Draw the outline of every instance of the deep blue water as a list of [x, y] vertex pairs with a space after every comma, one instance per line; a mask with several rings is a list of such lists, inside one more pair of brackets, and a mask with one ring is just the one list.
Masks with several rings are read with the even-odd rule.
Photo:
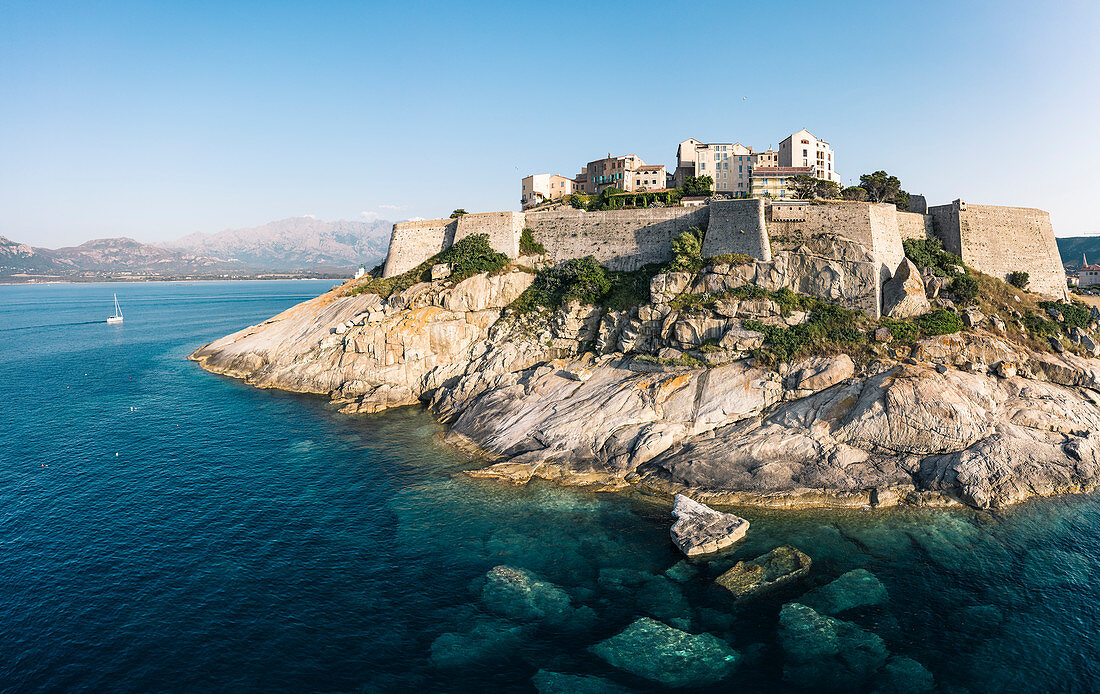
[[[18, 692], [287, 691], [535, 691], [530, 679], [538, 669], [599, 676], [641, 692], [656, 686], [608, 665], [586, 650], [643, 614], [718, 636], [745, 655], [739, 670], [709, 691], [783, 691], [783, 654], [775, 640], [779, 606], [853, 568], [868, 568], [887, 586], [890, 602], [842, 616], [883, 637], [891, 653], [912, 657], [932, 672], [939, 692], [1096, 691], [1100, 686], [1100, 503], [1092, 496], [1036, 501], [996, 514], [926, 510], [789, 512], [737, 509], [753, 523], [746, 541], [731, 555], [699, 565], [682, 584], [661, 575], [681, 559], [668, 540], [668, 508], [645, 499], [583, 493], [540, 484], [517, 488], [471, 480], [459, 474], [468, 461], [438, 442], [439, 426], [415, 407], [369, 417], [342, 417], [321, 399], [256, 389], [203, 371], [184, 357], [199, 345], [262, 319], [328, 288], [331, 281], [0, 286], [0, 690]], [[480, 577], [501, 563], [534, 571], [594, 610], [597, 619], [584, 633], [567, 635], [527, 625], [514, 640], [487, 647], [465, 633], [480, 625], [501, 626], [478, 595]], [[803, 584], [737, 607], [711, 580], [736, 559], [752, 557], [781, 544], [792, 544], [814, 557], [813, 571]], [[625, 570], [645, 579], [644, 588], [619, 589], [611, 578]], [[105, 325], [116, 290], [127, 318], [122, 326]], [[458, 641], [460, 658], [443, 648]]]

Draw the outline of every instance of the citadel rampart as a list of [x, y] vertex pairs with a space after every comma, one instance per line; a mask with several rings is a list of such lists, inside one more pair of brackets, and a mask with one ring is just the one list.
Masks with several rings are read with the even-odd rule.
[[844, 236], [863, 245], [871, 252], [879, 266], [880, 277], [883, 282], [891, 277], [904, 256], [899, 232], [896, 208], [893, 204], [871, 204], [855, 202], [839, 202], [813, 203], [800, 201], [796, 202], [776, 202], [767, 206], [765, 215], [767, 232], [770, 237], [773, 251], [794, 250], [815, 236], [826, 235]]
[[623, 271], [635, 270], [649, 263], [663, 263], [671, 259], [671, 242], [675, 237], [694, 226], [707, 226], [709, 210], [705, 207], [691, 208], [669, 207], [638, 210], [621, 210], [601, 212], [587, 212], [572, 209], [526, 213], [526, 226], [531, 229], [536, 240], [544, 245], [551, 260], [555, 263], [570, 259], [592, 255], [609, 269]]
[[697, 208], [674, 207], [595, 212], [567, 209], [533, 212], [502, 212], [467, 214], [461, 218], [395, 223], [384, 271], [386, 278], [403, 273], [470, 234], [487, 233], [493, 249], [517, 258], [522, 230], [529, 227], [553, 263], [591, 255], [612, 270], [633, 270], [650, 263], [663, 263], [671, 258], [671, 242], [677, 235], [695, 226], [707, 228], [702, 251], [705, 257], [742, 252], [762, 261], [770, 261], [775, 253], [803, 249], [809, 241], [824, 236], [842, 236], [863, 246], [878, 269], [880, 283], [890, 278], [904, 257], [902, 239], [938, 237], [947, 250], [960, 255], [968, 266], [1002, 279], [1015, 270], [1029, 272], [1032, 290], [1051, 297], [1066, 296], [1065, 281], [1048, 213], [1034, 209], [970, 205], [962, 201], [928, 208], [929, 214], [896, 211], [895, 205], [837, 201], [819, 202], [744, 200], [716, 200]]
[[966, 264], [990, 275], [1003, 279], [1010, 273], [1016, 271], [1028, 272], [1030, 279], [1028, 290], [1049, 296], [1062, 297], [1067, 296], [1065, 277], [1048, 213], [1039, 209], [976, 205], [957, 200], [950, 204], [930, 207], [929, 211], [933, 224], [933, 232], [943, 243], [945, 249], [960, 256]]

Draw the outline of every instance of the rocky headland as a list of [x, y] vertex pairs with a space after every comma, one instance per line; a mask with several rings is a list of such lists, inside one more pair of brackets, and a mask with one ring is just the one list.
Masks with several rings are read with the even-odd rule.
[[441, 256], [394, 280], [360, 279], [198, 349], [190, 357], [208, 370], [244, 380], [256, 386], [325, 395], [348, 414], [366, 414], [397, 406], [423, 404], [450, 427], [446, 439], [487, 461], [468, 474], [520, 483], [536, 478], [606, 490], [637, 489], [669, 495], [683, 491], [699, 501], [796, 507], [963, 503], [978, 508], [998, 507], [1036, 496], [1089, 491], [1097, 484], [1100, 460], [1094, 432], [1100, 430], [1100, 367], [1094, 314], [1081, 321], [1078, 306], [1063, 303], [1065, 313], [999, 280], [977, 275], [979, 296], [963, 297], [964, 285], [905, 260], [882, 289], [883, 318], [867, 317], [865, 292], [866, 250], [850, 239], [825, 237], [777, 254], [768, 263], [745, 257], [712, 258], [682, 272], [667, 268], [621, 274], [619, 285], [636, 288], [636, 301], [588, 302], [582, 293], [556, 292], [557, 301], [535, 301], [556, 286], [535, 253], [463, 277]]

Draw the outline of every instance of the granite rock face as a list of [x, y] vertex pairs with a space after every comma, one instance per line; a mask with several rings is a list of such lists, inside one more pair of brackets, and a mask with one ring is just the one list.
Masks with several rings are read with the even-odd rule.
[[883, 287], [883, 314], [892, 318], [909, 318], [922, 315], [931, 311], [931, 306], [926, 295], [926, 288], [915, 265], [907, 258], [902, 260], [894, 275]]
[[[919, 340], [907, 355], [858, 365], [847, 355], [816, 356], [766, 368], [750, 356], [763, 336], [741, 326], [749, 318], [780, 329], [803, 324], [808, 313], [784, 309], [774, 300], [731, 291], [751, 283], [767, 289], [790, 287], [877, 312], [879, 296], [865, 281], [880, 270], [858, 243], [835, 238], [810, 240], [763, 263], [716, 265], [698, 274], [670, 273], [653, 278], [649, 303], [626, 310], [605, 311], [571, 302], [558, 309], [518, 313], [508, 306], [531, 284], [532, 274], [520, 270], [416, 284], [387, 298], [336, 290], [292, 308], [267, 321], [206, 345], [190, 356], [205, 368], [266, 387], [327, 395], [347, 413], [369, 413], [396, 406], [424, 403], [451, 428], [446, 439], [488, 460], [469, 474], [522, 483], [535, 478], [612, 490], [631, 486], [668, 495], [685, 493], [702, 503], [861, 507], [907, 503], [963, 503], [980, 508], [1002, 507], [1033, 496], [1088, 491], [1100, 482], [1100, 455], [1093, 432], [1100, 431], [1100, 361], [1078, 355], [1100, 351], [1085, 331], [1075, 333], [1075, 346], [1060, 353], [1034, 352], [974, 319], [973, 330]], [[686, 292], [705, 292], [704, 302], [673, 301]], [[908, 267], [895, 278], [904, 285]]]
[[644, 616], [633, 623], [622, 632], [591, 647], [592, 652], [613, 666], [669, 687], [698, 687], [715, 683], [729, 676], [735, 670], [740, 654], [723, 641], [708, 633], [693, 635]]
[[732, 545], [744, 537], [749, 527], [748, 521], [733, 514], [716, 511], [681, 494], [676, 494], [672, 515], [677, 518], [670, 530], [672, 540], [687, 557], [696, 557], [717, 552]]

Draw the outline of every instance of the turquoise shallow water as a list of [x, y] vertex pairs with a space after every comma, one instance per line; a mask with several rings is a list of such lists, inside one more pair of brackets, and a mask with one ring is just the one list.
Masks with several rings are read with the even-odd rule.
[[[1100, 686], [1099, 503], [1091, 496], [1038, 501], [996, 514], [915, 510], [798, 513], [739, 509], [752, 524], [747, 540], [731, 555], [665, 576], [680, 559], [668, 540], [668, 509], [644, 499], [591, 494], [541, 485], [515, 489], [458, 475], [466, 461], [437, 442], [440, 427], [416, 408], [356, 419], [336, 414], [322, 399], [254, 389], [203, 371], [184, 357], [196, 347], [325, 290], [330, 282], [0, 286], [0, 647], [0, 689], [7, 691], [472, 691], [530, 692], [538, 669], [595, 676], [639, 692], [660, 689], [650, 681], [612, 667], [587, 649], [644, 615], [723, 639], [743, 655], [739, 668], [723, 682], [686, 691], [794, 691], [798, 682], [783, 681], [784, 654], [776, 638], [780, 606], [854, 568], [870, 569], [887, 587], [889, 602], [840, 615], [883, 638], [890, 653], [916, 659], [933, 674], [939, 692], [1096, 691]], [[569, 631], [523, 621], [504, 621], [480, 595], [486, 572], [499, 564], [526, 569], [566, 590], [573, 604], [591, 608], [583, 627]], [[736, 559], [752, 557], [783, 543], [794, 545], [815, 559], [806, 581], [746, 605], [735, 605], [711, 580]], [[105, 325], [115, 290], [127, 315], [124, 326]]]

